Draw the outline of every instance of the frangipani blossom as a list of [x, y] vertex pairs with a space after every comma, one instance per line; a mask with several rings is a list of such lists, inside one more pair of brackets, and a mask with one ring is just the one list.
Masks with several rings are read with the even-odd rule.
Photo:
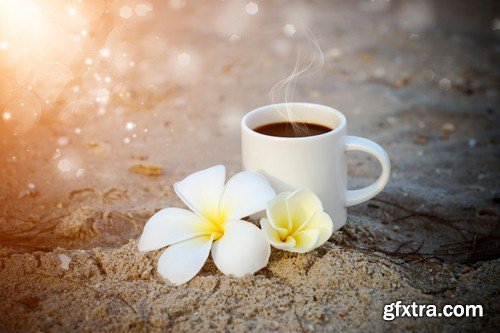
[[240, 277], [246, 274], [252, 274], [267, 265], [270, 254], [270, 245], [260, 229], [253, 224], [241, 220], [242, 218], [264, 210], [268, 201], [274, 198], [276, 194], [266, 179], [257, 173], [249, 172], [241, 172], [235, 175], [225, 184], [225, 166], [219, 165], [189, 175], [183, 180], [174, 184], [174, 191], [192, 211], [179, 208], [168, 208], [160, 210], [149, 219], [145, 226], [138, 245], [140, 251], [152, 251], [169, 246], [158, 259], [158, 273], [176, 286], [188, 282], [200, 271], [208, 257], [210, 250], [215, 264], [224, 274]]
[[321, 202], [317, 196], [311, 191], [307, 189], [301, 189], [294, 192], [282, 192], [267, 204], [267, 218], [262, 218], [260, 223], [266, 237], [271, 245], [279, 249], [300, 253], [304, 253], [312, 250], [324, 244], [330, 237], [333, 231], [333, 223], [328, 214], [324, 212]]

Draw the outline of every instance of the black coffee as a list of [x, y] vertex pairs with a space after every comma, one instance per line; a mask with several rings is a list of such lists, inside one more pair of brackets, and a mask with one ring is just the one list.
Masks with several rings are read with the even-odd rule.
[[254, 131], [265, 135], [281, 137], [302, 137], [313, 136], [323, 134], [328, 132], [333, 129], [323, 125], [310, 123], [292, 122], [278, 122], [264, 125], [254, 128]]

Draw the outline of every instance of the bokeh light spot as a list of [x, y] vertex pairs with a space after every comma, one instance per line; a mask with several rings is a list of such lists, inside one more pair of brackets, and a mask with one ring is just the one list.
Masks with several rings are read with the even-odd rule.
[[61, 146], [66, 146], [69, 142], [69, 137], [64, 136], [59, 138], [58, 139], [58, 145]]
[[136, 124], [130, 121], [126, 123], [126, 126], [125, 126], [128, 131], [129, 131], [133, 130], [136, 126]]
[[119, 14], [121, 18], [127, 19], [131, 17], [132, 15], [132, 8], [126, 5], [119, 9]]
[[85, 169], [80, 168], [80, 170], [79, 168], [75, 174], [76, 177], [78, 178], [82, 178], [85, 174]]
[[65, 173], [70, 171], [72, 167], [72, 163], [67, 159], [63, 159], [58, 162], [58, 168], [61, 172]]
[[288, 24], [284, 26], [283, 29], [284, 34], [289, 37], [292, 37], [296, 32], [295, 26], [291, 24]]
[[182, 66], [186, 66], [190, 64], [190, 59], [191, 61], [189, 54], [185, 53], [182, 53], [178, 55], [177, 60], [178, 64]]
[[151, 5], [149, 4], [144, 3], [136, 5], [135, 9], [135, 13], [139, 16], [144, 16], [148, 14], [153, 9]]
[[259, 9], [258, 4], [257, 4], [254, 2], [249, 2], [245, 7], [245, 9], [246, 13], [250, 15], [254, 15], [258, 13]]
[[103, 49], [99, 50], [99, 54], [102, 56], [100, 57], [107, 58], [110, 56], [110, 51], [107, 49]]

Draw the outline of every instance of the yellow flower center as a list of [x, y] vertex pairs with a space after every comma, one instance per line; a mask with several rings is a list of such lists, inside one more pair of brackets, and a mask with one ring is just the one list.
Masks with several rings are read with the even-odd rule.
[[286, 242], [290, 240], [290, 238], [294, 238], [296, 233], [294, 232], [288, 232], [288, 233], [284, 235], [280, 235], [280, 237], [279, 237], [281, 241], [286, 243]]
[[214, 241], [220, 239], [224, 234], [227, 215], [228, 214], [224, 211], [217, 211], [215, 210], [210, 213], [205, 215], [205, 217], [208, 221], [210, 224], [210, 229], [211, 234], [213, 237]]

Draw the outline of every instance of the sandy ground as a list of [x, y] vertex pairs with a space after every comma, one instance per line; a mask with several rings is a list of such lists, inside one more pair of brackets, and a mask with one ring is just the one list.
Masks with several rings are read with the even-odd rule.
[[[53, 106], [28, 133], [14, 136], [6, 122], [0, 124], [0, 331], [203, 331], [207, 330], [306, 331], [497, 331], [500, 324], [499, 195], [499, 33], [492, 28], [500, 8], [495, 2], [400, 1], [348, 1], [273, 1], [259, 4], [259, 11], [254, 17], [245, 13], [245, 2], [212, 1], [175, 10], [158, 2], [149, 16], [119, 27], [120, 38], [128, 44], [137, 64], [114, 88], [106, 112], [66, 114], [66, 109]], [[159, 251], [144, 255], [137, 252], [136, 243], [146, 219], [159, 208], [183, 205], [172, 191], [172, 183], [195, 171], [217, 164], [225, 164], [231, 174], [240, 171], [239, 121], [245, 112], [268, 103], [271, 86], [292, 72], [299, 44], [305, 60], [316, 56], [309, 40], [299, 33], [289, 37], [282, 30], [287, 23], [298, 27], [301, 20], [317, 38], [326, 59], [323, 67], [315, 74], [299, 79], [293, 100], [321, 103], [336, 107], [347, 115], [349, 134], [367, 137], [385, 146], [392, 160], [392, 177], [386, 189], [376, 199], [349, 209], [348, 224], [320, 248], [303, 256], [273, 250], [269, 266], [254, 276], [236, 279], [221, 275], [210, 260], [195, 279], [182, 287], [169, 286], [155, 271]], [[483, 304], [484, 318], [401, 318], [391, 322], [382, 321], [383, 305], [396, 301], [438, 304]], [[377, 163], [361, 154], [349, 154], [350, 187], [365, 186], [379, 174]], [[179, 68], [175, 61], [180, 51], [190, 55], [190, 66]], [[71, 162], [67, 172], [61, 171], [62, 159]], [[277, 92], [276, 101], [285, 99]]]

